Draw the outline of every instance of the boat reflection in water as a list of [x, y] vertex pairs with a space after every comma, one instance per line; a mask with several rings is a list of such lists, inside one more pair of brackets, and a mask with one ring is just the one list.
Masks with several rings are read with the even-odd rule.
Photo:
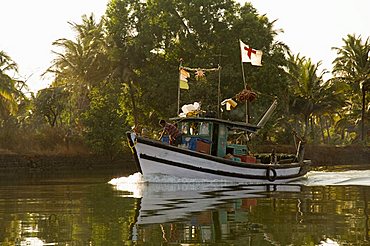
[[323, 171], [309, 172], [306, 178], [292, 183], [280, 185], [252, 185], [219, 181], [193, 180], [163, 176], [154, 176], [144, 181], [140, 173], [131, 176], [117, 179], [111, 181], [117, 191], [117, 196], [128, 197], [136, 197], [136, 217], [132, 219], [130, 241], [140, 244], [150, 243], [163, 244], [167, 243], [207, 245], [211, 244], [232, 245], [369, 245], [370, 181], [370, 170], [348, 170], [350, 171], [327, 172]]
[[[115, 185], [116, 189], [123, 192], [125, 197], [134, 197], [139, 199], [138, 212], [137, 218], [135, 222], [132, 226], [132, 241], [137, 241], [141, 242], [148, 241], [152, 242], [155, 240], [156, 230], [161, 229], [156, 233], [161, 233], [158, 240], [165, 240], [162, 242], [181, 242], [185, 243], [194, 242], [216, 242], [218, 238], [227, 238], [231, 236], [231, 230], [236, 230], [239, 224], [249, 223], [248, 212], [257, 205], [258, 199], [264, 197], [271, 192], [291, 192], [296, 193], [301, 191], [301, 185], [252, 185], [214, 181], [181, 179], [167, 176], [153, 176], [151, 182], [144, 182], [140, 173], [138, 173], [126, 178], [114, 179], [110, 183]], [[248, 224], [248, 226], [255, 226], [257, 230], [262, 229], [263, 225], [253, 224]]]

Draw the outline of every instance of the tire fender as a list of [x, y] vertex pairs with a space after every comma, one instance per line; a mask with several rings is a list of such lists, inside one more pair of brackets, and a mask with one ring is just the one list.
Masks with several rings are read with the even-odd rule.
[[271, 182], [275, 181], [277, 177], [277, 173], [275, 169], [272, 167], [268, 167], [266, 170], [266, 175], [267, 179]]

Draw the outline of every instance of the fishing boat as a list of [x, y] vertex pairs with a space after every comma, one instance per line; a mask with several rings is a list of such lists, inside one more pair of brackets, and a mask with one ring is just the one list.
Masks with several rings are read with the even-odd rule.
[[182, 140], [180, 145], [174, 146], [168, 143], [168, 139], [157, 140], [146, 137], [132, 131], [127, 133], [128, 141], [139, 171], [145, 177], [151, 175], [166, 175], [194, 179], [219, 180], [248, 183], [284, 183], [301, 178], [309, 171], [310, 160], [304, 160], [304, 142], [300, 139], [296, 154], [290, 155], [274, 153], [264, 154], [253, 153], [248, 147], [247, 140], [252, 138], [265, 122], [274, 107], [270, 107], [257, 125], [242, 122], [238, 122], [217, 118], [200, 116], [178, 117], [169, 119], [175, 123], [182, 132]]
[[[133, 131], [127, 133], [128, 142], [133, 154], [138, 169], [144, 177], [157, 174], [188, 178], [192, 179], [221, 180], [250, 183], [284, 183], [301, 178], [309, 171], [310, 161], [304, 159], [304, 141], [297, 135], [298, 142], [295, 155], [278, 154], [273, 151], [269, 155], [253, 153], [248, 144], [255, 137], [258, 130], [263, 127], [277, 107], [277, 97], [256, 125], [250, 123], [248, 113], [248, 103], [254, 100], [257, 95], [246, 82], [244, 74], [243, 62], [251, 62], [251, 59], [242, 59], [242, 70], [244, 85], [244, 89], [232, 98], [225, 99], [220, 103], [220, 66], [208, 69], [184, 67], [181, 59], [179, 69], [179, 84], [178, 88], [177, 117], [170, 119], [182, 133], [180, 143], [176, 146], [169, 144], [168, 138], [163, 138], [159, 140], [152, 139]], [[180, 114], [180, 89], [189, 89], [187, 82], [190, 77], [190, 72], [194, 72], [197, 79], [204, 77], [205, 72], [219, 72], [217, 115], [202, 111], [198, 102], [181, 106], [182, 112]], [[236, 107], [237, 102], [245, 102], [246, 122], [233, 121], [220, 117], [220, 105], [226, 105], [226, 111]], [[245, 54], [246, 45], [240, 41], [242, 58]], [[251, 65], [263, 65], [259, 63]]]

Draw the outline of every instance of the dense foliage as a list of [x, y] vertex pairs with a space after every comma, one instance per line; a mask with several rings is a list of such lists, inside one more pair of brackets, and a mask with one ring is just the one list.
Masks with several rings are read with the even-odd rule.
[[[370, 61], [369, 54], [370, 44], [368, 38], [365, 42], [359, 37], [348, 35], [344, 40], [344, 47], [336, 48], [338, 56], [334, 63], [333, 78], [324, 82], [323, 76], [328, 71], [320, 70], [320, 63], [315, 64], [308, 58], [291, 54], [287, 45], [276, 40], [277, 31], [274, 27], [274, 21], [270, 21], [265, 15], [260, 15], [249, 2], [242, 6], [231, 0], [149, 0], [145, 2], [134, 0], [111, 0], [101, 21], [97, 23], [93, 15], [83, 16], [81, 24], [69, 23], [76, 33], [75, 40], [61, 38], [55, 41], [55, 58], [47, 72], [56, 75], [51, 87], [39, 91], [36, 96], [25, 98], [21, 92], [21, 83], [10, 75], [9, 70], [16, 72], [16, 64], [4, 52], [0, 52], [0, 139], [8, 129], [28, 129], [38, 136], [45, 135], [51, 128], [59, 137], [61, 146], [85, 143], [92, 150], [113, 156], [122, 149], [125, 142], [125, 131], [135, 125], [153, 132], [159, 130], [158, 119], [173, 117], [177, 112], [179, 65], [194, 68], [213, 68], [221, 67], [221, 71], [207, 72], [202, 79], [196, 80], [192, 73], [189, 83], [190, 90], [180, 90], [180, 105], [201, 101], [203, 110], [218, 111], [219, 100], [235, 96], [247, 83], [259, 96], [251, 104], [251, 122], [255, 124], [276, 96], [279, 102], [278, 109], [269, 122], [259, 133], [261, 141], [291, 143], [293, 139], [291, 131], [296, 131], [312, 143], [346, 144], [361, 140], [366, 143], [366, 123], [369, 119], [369, 97], [366, 93], [369, 87]], [[263, 52], [263, 67], [258, 67], [245, 63], [241, 66], [239, 40]], [[218, 112], [222, 117], [243, 121], [246, 107], [240, 104], [233, 112]], [[6, 144], [1, 144], [1, 148], [7, 148]]]

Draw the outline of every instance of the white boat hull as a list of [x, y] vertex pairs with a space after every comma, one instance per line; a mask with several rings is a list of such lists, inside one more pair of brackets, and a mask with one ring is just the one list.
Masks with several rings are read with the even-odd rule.
[[139, 171], [143, 174], [144, 178], [150, 175], [161, 174], [192, 179], [199, 179], [227, 181], [250, 183], [285, 183], [302, 177], [307, 173], [309, 162], [305, 161], [301, 163], [277, 164], [243, 163], [209, 155], [186, 149], [183, 149], [160, 142], [136, 136], [134, 133], [128, 133], [129, 141], [135, 156]]

